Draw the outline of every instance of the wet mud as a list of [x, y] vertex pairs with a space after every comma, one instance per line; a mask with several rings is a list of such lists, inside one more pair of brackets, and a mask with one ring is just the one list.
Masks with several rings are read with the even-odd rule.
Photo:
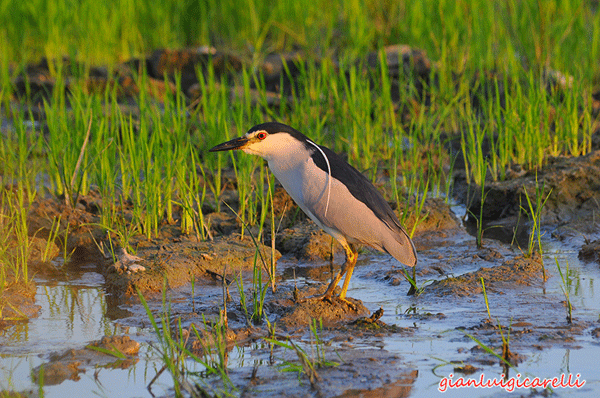
[[[82, 197], [75, 211], [63, 213], [65, 222], [88, 227], [73, 228], [67, 250], [94, 260], [98, 271], [105, 276], [105, 287], [111, 298], [110, 303], [129, 316], [119, 321], [131, 326], [148, 327], [148, 317], [137, 302], [136, 291], [143, 293], [157, 318], [162, 310], [162, 290], [166, 287], [171, 305], [171, 320], [179, 319], [184, 330], [204, 330], [199, 340], [190, 333], [187, 345], [198, 353], [215, 343], [212, 325], [222, 317], [221, 308], [227, 307], [227, 348], [250, 346], [269, 338], [270, 328], [263, 322], [253, 323], [247, 318], [252, 306], [242, 308], [236, 281], [241, 279], [251, 293], [255, 259], [270, 259], [271, 248], [269, 239], [257, 248], [249, 233], [245, 234], [232, 216], [213, 213], [213, 240], [203, 241], [194, 236], [182, 235], [176, 225], [164, 225], [159, 236], [151, 239], [136, 236], [129, 244], [136, 249], [135, 256], [120, 248], [114, 258], [103, 251], [98, 243], [107, 241], [102, 231], [89, 226], [96, 216], [88, 211], [93, 198]], [[376, 308], [368, 308], [349, 290], [351, 306], [334, 298], [330, 301], [301, 299], [323, 292], [333, 274], [338, 271], [344, 258], [338, 244], [308, 220], [302, 219], [276, 236], [277, 258], [276, 292], [266, 289], [264, 310], [282, 340], [289, 338], [305, 341], [313, 318], [322, 320], [321, 337], [336, 349], [325, 348], [328, 360], [336, 364], [317, 369], [313, 384], [305, 376], [291, 375], [268, 366], [234, 369], [230, 375], [235, 386], [247, 396], [279, 395], [282, 387], [291, 396], [410, 396], [412, 383], [417, 376], [398, 354], [381, 349], [389, 336], [410, 340], [418, 329], [390, 326], [376, 318]], [[415, 242], [421, 260], [416, 271], [419, 294], [415, 299], [419, 306], [440, 309], [435, 312], [410, 310], [402, 315], [403, 319], [424, 322], [443, 322], [454, 315], [439, 305], [441, 299], [449, 303], [482, 298], [482, 280], [489, 297], [505, 297], [507, 304], [528, 289], [540, 289], [554, 270], [544, 269], [539, 256], [528, 257], [520, 250], [497, 240], [484, 238], [482, 247], [478, 248], [465, 225], [442, 199], [430, 199], [422, 210], [426, 218], [416, 229]], [[501, 362], [475, 344], [468, 344], [470, 334], [491, 347], [501, 347], [500, 330], [511, 330], [510, 362], [516, 365], [536, 351], [558, 346], [577, 347], [578, 338], [599, 328], [590, 319], [566, 324], [564, 303], [543, 301], [519, 303], [521, 315], [504, 324], [484, 316], [456, 326], [465, 333], [464, 367], [458, 367], [456, 371], [466, 373]], [[129, 366], [137, 362], [136, 351], [127, 351], [126, 359], [115, 360], [111, 355], [84, 348], [52, 354], [44, 368], [44, 383], [49, 385], [77, 379], [81, 374], [103, 366]], [[368, 264], [370, 259], [380, 260], [387, 257], [364, 248], [355, 274], [379, 284], [393, 295], [405, 295], [409, 287], [401, 268], [387, 261]], [[582, 242], [580, 255], [594, 263], [598, 258], [598, 245], [595, 241]], [[31, 262], [36, 271], [47, 276], [63, 271], [54, 263], [42, 263], [34, 258]], [[511, 313], [514, 303], [504, 305], [495, 303], [494, 314]], [[37, 209], [62, 209], [51, 199], [40, 203]], [[31, 215], [33, 226], [48, 225], [35, 210]], [[284, 351], [277, 360], [299, 361], [295, 353]], [[251, 354], [267, 361], [267, 352], [259, 350]], [[551, 317], [543, 317], [537, 309], [546, 306]], [[268, 273], [263, 265], [263, 283], [269, 285]], [[110, 349], [121, 350], [114, 343], [104, 342]], [[223, 294], [224, 283], [231, 295], [228, 300]], [[31, 301], [19, 308], [36, 307]], [[11, 303], [20, 305], [17, 294]]]
[[100, 340], [92, 342], [87, 346], [80, 349], [71, 349], [64, 352], [51, 355], [48, 362], [38, 367], [32, 369], [32, 376], [36, 382], [43, 382], [43, 385], [56, 385], [68, 380], [72, 380], [76, 381], [80, 379], [82, 373], [97, 368], [128, 368], [138, 361], [137, 355], [139, 351], [140, 345], [137, 341], [131, 340], [129, 336], [106, 336]]

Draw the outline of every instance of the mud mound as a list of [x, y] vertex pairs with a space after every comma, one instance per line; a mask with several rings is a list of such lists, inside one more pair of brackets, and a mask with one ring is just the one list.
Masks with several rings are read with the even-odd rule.
[[[538, 196], [542, 201], [548, 198], [540, 212], [541, 223], [547, 229], [551, 228], [553, 237], [561, 240], [568, 239], [578, 239], [577, 245], [583, 244], [581, 236], [597, 235], [600, 222], [595, 219], [600, 210], [600, 151], [596, 150], [588, 155], [579, 157], [563, 157], [549, 158], [547, 164], [538, 171], [524, 171], [518, 167], [508, 172], [506, 181], [487, 182], [485, 189], [487, 193], [483, 208], [484, 235], [512, 245], [516, 242], [521, 247], [527, 246], [531, 227], [531, 211], [527, 200], [528, 196], [536, 212], [536, 201]], [[471, 199], [468, 209], [474, 214], [479, 214], [481, 205], [480, 196], [480, 188], [473, 184], [467, 185], [463, 173], [458, 173], [454, 195], [464, 201]], [[466, 227], [471, 234], [477, 234], [477, 227], [473, 217], [469, 217]], [[585, 256], [589, 248], [583, 247], [581, 256]]]
[[[322, 319], [324, 327], [338, 327], [343, 323], [348, 323], [360, 317], [368, 316], [370, 313], [360, 300], [349, 298], [346, 299], [352, 303], [353, 307], [342, 301], [336, 296], [332, 297], [331, 302], [318, 299], [310, 299], [303, 302], [295, 302], [292, 294], [284, 294], [284, 298], [280, 295], [276, 298], [266, 304], [268, 311], [278, 316], [277, 325], [287, 331], [293, 331], [299, 329], [304, 331], [313, 319]], [[298, 294], [300, 299], [324, 292], [327, 286], [323, 286], [318, 289], [314, 288], [304, 289]]]
[[504, 261], [502, 265], [488, 268], [482, 268], [474, 272], [467, 273], [457, 277], [452, 277], [434, 282], [424, 288], [424, 294], [433, 294], [439, 296], [444, 296], [449, 295], [454, 297], [467, 296], [482, 294], [482, 288], [481, 279], [484, 278], [486, 293], [500, 293], [511, 288], [518, 285], [531, 286], [537, 283], [541, 284], [543, 280], [542, 267], [543, 265], [539, 256], [528, 258], [522, 256], [518, 256], [514, 258]]
[[594, 240], [583, 245], [579, 252], [579, 258], [588, 261], [595, 261], [600, 263], [600, 240]]
[[[521, 206], [527, 207], [526, 192], [530, 199], [535, 200], [536, 194], [536, 174], [538, 188], [544, 187], [543, 197], [550, 195], [542, 211], [542, 223], [547, 224], [554, 224], [586, 217], [592, 212], [600, 210], [600, 151], [595, 151], [587, 155], [575, 158], [569, 157], [563, 157], [549, 158], [547, 163], [541, 170], [515, 174], [514, 178], [504, 181], [486, 183], [486, 190], [488, 194], [483, 207], [484, 220], [496, 220], [517, 215]], [[476, 198], [468, 208], [477, 215], [481, 204]], [[478, 192], [472, 187], [472, 192]]]
[[36, 289], [33, 283], [24, 284], [18, 283], [3, 288], [0, 292], [0, 330], [17, 322], [23, 322], [30, 318], [37, 317], [39, 311], [41, 307], [35, 304], [35, 297]]
[[[191, 282], [192, 277], [200, 282], [201, 278], [208, 281], [221, 280], [224, 275], [226, 279], [233, 279], [241, 272], [251, 273], [256, 261], [260, 267], [263, 260], [269, 263], [271, 249], [258, 243], [259, 254], [255, 243], [247, 234], [242, 240], [239, 235], [232, 234], [226, 237], [218, 237], [211, 241], [199, 241], [195, 238], [186, 236], [155, 238], [150, 241], [140, 240], [136, 256], [131, 256], [126, 253], [122, 253], [118, 260], [106, 268], [105, 273], [107, 290], [113, 294], [122, 295], [134, 295], [137, 288], [144, 292], [160, 292], [166, 279], [167, 287], [174, 288]], [[276, 251], [276, 259], [282, 256]]]
[[[46, 239], [50, 236], [54, 221], [60, 220], [58, 228], [60, 232], [56, 238], [60, 246], [68, 253], [77, 252], [78, 255], [97, 254], [98, 250], [96, 244], [106, 237], [105, 229], [100, 226], [101, 219], [99, 214], [102, 207], [102, 199], [98, 191], [92, 190], [86, 195], [80, 195], [74, 206], [68, 206], [64, 201], [54, 197], [36, 200], [31, 206], [28, 216], [28, 232], [30, 236]], [[68, 231], [65, 242], [65, 231]]]
[[127, 369], [138, 361], [137, 355], [139, 351], [140, 345], [137, 341], [131, 340], [129, 336], [104, 336], [101, 340], [90, 343], [87, 347], [80, 349], [70, 349], [64, 352], [57, 352], [51, 355], [49, 362], [43, 364], [37, 367], [32, 370], [32, 375], [35, 381], [39, 382], [38, 377], [43, 376], [43, 385], [57, 385], [68, 379], [76, 381], [80, 379], [80, 374], [86, 372], [86, 369], [94, 367], [109, 367]]
[[329, 235], [311, 221], [306, 221], [293, 226], [295, 227], [285, 229], [276, 240], [276, 246], [282, 253], [291, 254], [297, 258], [311, 261], [320, 260], [330, 260], [334, 254], [344, 256], [344, 252], [341, 246]]
[[411, 214], [407, 221], [405, 226], [407, 231], [411, 231], [414, 226], [416, 236], [425, 233], [435, 231], [449, 230], [460, 227], [460, 221], [452, 211], [449, 204], [443, 198], [427, 198], [420, 212], [418, 218], [415, 214]]

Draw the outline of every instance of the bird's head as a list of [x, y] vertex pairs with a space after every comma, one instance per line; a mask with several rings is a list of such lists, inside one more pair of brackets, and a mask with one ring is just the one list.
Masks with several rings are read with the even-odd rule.
[[247, 133], [242, 136], [220, 144], [210, 149], [210, 152], [233, 150], [241, 150], [246, 153], [260, 156], [268, 160], [286, 153], [306, 151], [308, 147], [308, 138], [293, 128], [284, 124], [273, 122], [268, 122], [257, 125], [251, 128]]

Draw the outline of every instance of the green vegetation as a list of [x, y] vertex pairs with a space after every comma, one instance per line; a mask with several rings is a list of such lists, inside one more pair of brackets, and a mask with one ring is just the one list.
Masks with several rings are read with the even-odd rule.
[[566, 319], [568, 324], [572, 324], [572, 311], [573, 307], [571, 302], [569, 293], [571, 289], [572, 283], [572, 277], [568, 261], [566, 261], [566, 265], [564, 273], [559, 263], [558, 258], [555, 257], [555, 262], [561, 278], [561, 288], [565, 296], [565, 304], [567, 312]]
[[462, 72], [468, 69], [508, 69], [516, 72], [523, 65], [539, 68], [549, 67], [570, 74], [579, 72], [589, 77], [596, 73], [600, 49], [599, 18], [593, 1], [528, 1], [482, 2], [471, 0], [370, 1], [298, 1], [291, 3], [269, 4], [252, 0], [188, 0], [159, 4], [149, 1], [122, 0], [115, 2], [103, 1], [33, 0], [25, 3], [17, 0], [2, 1], [0, 16], [0, 40], [3, 59], [29, 61], [44, 56], [55, 58], [66, 55], [96, 64], [109, 64], [145, 54], [157, 48], [202, 45], [224, 46], [249, 53], [250, 59], [258, 59], [268, 52], [301, 48], [321, 56], [340, 50], [347, 58], [359, 56], [376, 47], [399, 42], [425, 49], [433, 59], [438, 60], [446, 67], [441, 79], [449, 79], [452, 72]]
[[[0, 7], [0, 111], [3, 121], [0, 144], [1, 234], [18, 246], [9, 253], [7, 241], [0, 248], [0, 260], [17, 279], [27, 280], [28, 242], [26, 224], [27, 209], [36, 198], [54, 195], [73, 208], [79, 197], [93, 190], [101, 195], [100, 224], [127, 248], [132, 235], [156, 236], [162, 223], [178, 223], [183, 233], [212, 239], [203, 209], [223, 210], [224, 170], [232, 166], [237, 180], [237, 213], [242, 224], [258, 228], [257, 239], [263, 240], [265, 226], [273, 238], [278, 230], [272, 205], [273, 179], [261, 159], [229, 153], [206, 154], [207, 148], [242, 133], [258, 122], [275, 119], [295, 126], [318, 142], [348, 155], [348, 161], [369, 176], [383, 191], [388, 200], [396, 202], [402, 220], [418, 220], [426, 196], [450, 197], [455, 158], [462, 154], [467, 181], [480, 185], [486, 179], [501, 180], [514, 163], [531, 170], [543, 166], [549, 155], [583, 155], [591, 150], [591, 136], [597, 124], [592, 114], [592, 88], [599, 79], [600, 15], [591, 1], [518, 1], [496, 2], [429, 0], [410, 2], [375, 1], [299, 2], [275, 4], [227, 0], [216, 2], [197, 0], [161, 4], [124, 0], [115, 3], [91, 1], [6, 0]], [[133, 89], [126, 95], [116, 78], [101, 87], [90, 87], [90, 67], [105, 64], [109, 75], [121, 66], [116, 63], [148, 55], [154, 48], [210, 45], [239, 57], [243, 67], [234, 77], [226, 77], [209, 66], [198, 67], [198, 97], [191, 99], [182, 92], [179, 75], [155, 82], [144, 68], [133, 71]], [[270, 53], [294, 50], [304, 54], [296, 65], [299, 73], [292, 76], [287, 64], [281, 85], [288, 76], [295, 82], [277, 96], [277, 105], [269, 105], [260, 63]], [[416, 65], [393, 72], [382, 47], [399, 43], [425, 50], [431, 68], [419, 76]], [[45, 58], [50, 80], [44, 96], [27, 77], [26, 67]], [[539, 193], [529, 209], [533, 216], [543, 205]], [[0, 286], [6, 286], [7, 268], [1, 268]], [[274, 290], [274, 268], [272, 258], [269, 273]], [[459, 145], [461, 153], [450, 153], [447, 148]], [[56, 239], [59, 227], [48, 233]], [[367, 62], [369, 51], [376, 55]]]
[[[30, 204], [24, 200], [24, 190], [18, 188], [13, 191], [3, 190], [0, 196], [0, 293], [8, 286], [15, 283], [22, 283], [27, 284], [30, 280], [30, 276], [28, 272], [27, 262], [30, 254], [30, 237], [28, 236], [27, 215]], [[0, 298], [0, 311], [5, 304]]]
[[[166, 295], [166, 279], [162, 291], [162, 308], [152, 311], [143, 295], [138, 289], [137, 294], [146, 312], [157, 338], [157, 343], [151, 345], [161, 358], [164, 365], [157, 372], [148, 385], [150, 392], [154, 383], [165, 370], [173, 377], [175, 395], [179, 397], [189, 393], [193, 396], [234, 396], [237, 390], [229, 376], [229, 352], [232, 347], [228, 341], [228, 329], [225, 311], [221, 311], [219, 319], [211, 322], [202, 317], [202, 327], [198, 328], [193, 323], [187, 328], [183, 327], [181, 318], [174, 316], [171, 311], [171, 304]], [[302, 375], [306, 375], [313, 387], [318, 388], [319, 376], [316, 369], [327, 367], [338, 366], [340, 363], [327, 359], [325, 344], [321, 337], [323, 329], [322, 321], [313, 319], [309, 327], [309, 342], [294, 342], [290, 337], [277, 335], [275, 331], [275, 325], [269, 323], [267, 318], [269, 337], [262, 338], [271, 345], [271, 356], [275, 347], [283, 348], [282, 359], [276, 359], [277, 365], [282, 372], [297, 372], [299, 380]], [[121, 359], [124, 355], [117, 351], [88, 346], [88, 347]], [[290, 350], [297, 355], [298, 362], [284, 360], [286, 350]], [[204, 369], [200, 371], [190, 369], [195, 367], [192, 362], [199, 364]]]
[[[163, 221], [172, 222], [177, 215], [183, 231], [207, 238], [207, 227], [201, 209], [206, 203], [220, 211], [223, 168], [233, 163], [238, 184], [239, 214], [242, 222], [263, 227], [269, 215], [268, 176], [261, 159], [229, 154], [204, 154], [207, 148], [264, 120], [275, 119], [294, 125], [321, 143], [348, 154], [349, 162], [380, 183], [382, 172], [390, 177], [387, 198], [400, 204], [404, 220], [411, 211], [410, 199], [429, 191], [436, 195], [449, 195], [450, 189], [447, 150], [447, 139], [460, 141], [468, 180], [479, 184], [485, 177], [502, 180], [508, 167], [516, 163], [531, 169], [543, 165], [546, 157], [562, 154], [580, 155], [590, 151], [593, 126], [590, 86], [599, 78], [596, 62], [600, 45], [599, 17], [591, 4], [569, 1], [483, 3], [476, 1], [338, 2], [326, 7], [301, 3], [270, 5], [248, 1], [186, 1], [175, 4], [122, 1], [116, 3], [45, 1], [3, 1], [0, 25], [2, 63], [0, 101], [5, 118], [13, 120], [0, 145], [3, 181], [19, 181], [30, 201], [40, 190], [64, 197], [67, 205], [94, 188], [103, 196], [102, 224], [115, 230], [116, 204], [129, 201], [134, 205], [132, 228], [151, 238]], [[158, 47], [180, 47], [194, 45], [214, 45], [240, 55], [247, 62], [238, 79], [242, 89], [232, 101], [227, 82], [210, 70], [200, 74], [198, 105], [188, 109], [178, 81], [157, 100], [145, 70], [137, 78], [136, 112], [120, 106], [117, 86], [108, 84], [102, 92], [89, 92], [85, 80], [90, 66], [105, 62], [112, 71], [116, 62], [143, 55]], [[324, 57], [319, 64], [303, 61], [289, 100], [283, 97], [280, 106], [268, 106], [263, 95], [254, 106], [251, 86], [264, 87], [261, 77], [254, 74], [259, 62], [269, 51], [285, 51], [296, 47]], [[435, 63], [430, 76], [418, 79], [402, 74], [392, 83], [385, 62], [365, 72], [362, 62], [368, 52], [398, 42], [424, 49]], [[47, 56], [54, 85], [50, 97], [44, 102], [42, 123], [30, 112], [10, 105], [15, 89], [12, 83], [27, 63], [38, 61]], [[65, 55], [81, 64], [58, 62]], [[329, 61], [334, 49], [339, 65]]]
[[[499, 332], [502, 343], [501, 353], [496, 352], [494, 348], [489, 346], [484, 343], [473, 334], [471, 334], [464, 330], [460, 329], [463, 333], [477, 344], [481, 348], [486, 352], [497, 358], [502, 366], [504, 379], [508, 378], [509, 373], [509, 369], [513, 369], [518, 373], [516, 366], [512, 362], [512, 354], [509, 348], [510, 338], [510, 333], [512, 325], [512, 317], [505, 335], [500, 319], [496, 319], [497, 326], [496, 330]], [[487, 292], [486, 292], [484, 279], [481, 277], [482, 291], [488, 316], [487, 320], [484, 322], [493, 322], [490, 310]]]
[[319, 334], [323, 330], [322, 320], [312, 319], [310, 326], [310, 353], [307, 353], [305, 349], [301, 346], [299, 342], [295, 342], [289, 337], [285, 338], [286, 342], [278, 340], [274, 337], [264, 338], [269, 343], [291, 351], [295, 352], [298, 358], [298, 363], [284, 360], [279, 366], [282, 372], [297, 372], [299, 380], [302, 374], [306, 375], [312, 387], [318, 391], [319, 389], [318, 383], [321, 379], [317, 371], [318, 368], [333, 367], [338, 366], [340, 363], [326, 359], [324, 344]]
[[[535, 203], [530, 197], [525, 186], [523, 188], [529, 209], [523, 209], [527, 212], [532, 223], [532, 229], [529, 240], [527, 253], [525, 254], [529, 257], [533, 256], [535, 244], [537, 239], [538, 252], [541, 254], [543, 253], [541, 241], [543, 234], [541, 230], [541, 212], [552, 191], [551, 188], [544, 199], [545, 189], [545, 183], [540, 186], [537, 179], [537, 175], [536, 174], [535, 193]], [[546, 279], [544, 269], [544, 280]]]
[[[338, 51], [343, 58], [355, 60], [378, 46], [399, 41], [425, 49], [437, 65], [437, 85], [426, 86], [429, 104], [415, 103], [415, 82], [400, 75], [399, 104], [395, 104], [387, 88], [391, 87], [385, 63], [365, 77], [362, 69], [343, 62], [338, 71], [331, 62], [303, 64], [299, 88], [292, 93], [293, 101], [276, 109], [250, 105], [251, 64], [242, 76], [244, 91], [238, 101], [231, 101], [225, 84], [211, 73], [201, 77], [201, 101], [187, 118], [181, 91], [166, 95], [163, 109], [159, 109], [147, 88], [147, 75], [139, 76], [138, 115], [129, 114], [119, 109], [114, 86], [91, 96], [84, 87], [70, 84], [67, 96], [64, 75], [66, 66], [59, 62], [49, 63], [56, 79], [51, 100], [44, 104], [48, 138], [23, 127], [33, 122], [31, 113], [5, 110], [13, 120], [16, 131], [10, 131], [2, 152], [17, 154], [6, 160], [9, 169], [20, 164], [16, 177], [27, 182], [28, 193], [35, 192], [35, 175], [48, 174], [52, 192], [69, 200], [97, 186], [103, 196], [133, 200], [136, 223], [149, 238], [156, 232], [164, 213], [171, 222], [176, 203], [185, 208], [185, 231], [190, 232], [195, 224], [205, 238], [202, 215], [193, 209], [204, 202], [206, 185], [217, 198], [222, 193], [221, 170], [232, 158], [224, 153], [201, 158], [206, 183], [197, 180], [195, 163], [202, 150], [265, 119], [275, 118], [301, 128], [314, 139], [349, 155], [349, 161], [375, 179], [379, 167], [388, 168], [408, 197], [429, 186], [436, 190], [447, 175], [432, 162], [446, 156], [442, 133], [459, 136], [466, 162], [467, 178], [479, 183], [489, 170], [493, 179], [503, 178], [507, 166], [516, 163], [538, 168], [548, 155], [586, 153], [591, 146], [590, 84], [598, 73], [591, 67], [595, 62], [598, 18], [589, 6], [568, 3], [559, 13], [556, 2], [509, 2], [491, 5], [478, 2], [428, 1], [396, 5], [383, 1], [370, 7], [359, 2], [341, 2], [333, 7], [310, 7], [296, 4], [272, 6], [226, 1], [214, 5], [194, 0], [176, 6], [122, 1], [114, 7], [84, 1], [75, 6], [62, 2], [4, 2], [3, 7], [12, 18], [0, 24], [4, 40], [1, 103], [7, 103], [12, 90], [10, 80], [25, 64], [45, 56], [53, 60], [68, 54], [86, 65], [126, 59], [158, 47], [217, 43], [255, 58], [273, 50], [285, 50], [294, 45], [313, 51], [311, 44]], [[255, 225], [256, 209], [265, 202], [260, 181], [249, 178], [257, 172], [264, 173], [260, 160], [234, 156], [239, 185], [240, 217]], [[575, 77], [566, 81], [569, 90], [549, 90], [549, 67]], [[35, 152], [47, 154], [48, 160], [37, 168], [24, 167]], [[396, 109], [408, 109], [408, 122], [401, 121]], [[366, 77], [379, 80], [384, 90], [374, 89]], [[402, 202], [394, 178], [392, 199]], [[463, 73], [457, 84], [450, 76], [453, 71]], [[16, 16], [22, 16], [23, 25], [16, 30]], [[205, 24], [188, 17], [194, 12]], [[252, 55], [241, 49], [248, 45], [254, 50]], [[485, 71], [499, 72], [488, 79]], [[492, 149], [487, 153], [481, 148], [484, 143]], [[151, 21], [160, 21], [156, 30]]]
[[[219, 396], [229, 396], [231, 391], [235, 389], [227, 374], [227, 360], [226, 337], [227, 328], [221, 319], [212, 326], [204, 319], [204, 330], [200, 331], [193, 324], [187, 329], [182, 327], [181, 319], [172, 319], [170, 304], [166, 298], [166, 280], [163, 287], [163, 298], [162, 307], [159, 318], [153, 313], [142, 294], [138, 291], [138, 296], [148, 316], [158, 340], [152, 347], [160, 356], [164, 364], [147, 386], [150, 391], [155, 380], [166, 370], [171, 374], [174, 383], [173, 388], [177, 397], [184, 396], [184, 392], [193, 396], [208, 396], [211, 389], [202, 378], [194, 378], [199, 383], [191, 383], [189, 379], [192, 373], [188, 368], [187, 361], [191, 359], [200, 364], [205, 368], [207, 376], [216, 375], [220, 377], [224, 387], [212, 392]], [[193, 335], [203, 346], [203, 356], [200, 357], [193, 353], [188, 346], [188, 340]], [[212, 340], [210, 345], [204, 345], [205, 337]]]

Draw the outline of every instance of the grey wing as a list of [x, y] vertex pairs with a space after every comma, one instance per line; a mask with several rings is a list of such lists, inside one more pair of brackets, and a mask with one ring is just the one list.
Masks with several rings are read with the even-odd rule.
[[[336, 228], [348, 231], [353, 231], [356, 240], [388, 253], [407, 266], [414, 266], [417, 262], [417, 254], [413, 243], [408, 234], [387, 202], [380, 193], [365, 176], [326, 147], [320, 147], [329, 159], [329, 164], [332, 176], [339, 184], [343, 184], [352, 198], [339, 197], [335, 202], [338, 209], [332, 209], [328, 211], [339, 212], [336, 216], [331, 216], [340, 224]], [[321, 153], [314, 151], [312, 158], [316, 165], [325, 172], [330, 171]], [[334, 192], [340, 192], [339, 188]]]

